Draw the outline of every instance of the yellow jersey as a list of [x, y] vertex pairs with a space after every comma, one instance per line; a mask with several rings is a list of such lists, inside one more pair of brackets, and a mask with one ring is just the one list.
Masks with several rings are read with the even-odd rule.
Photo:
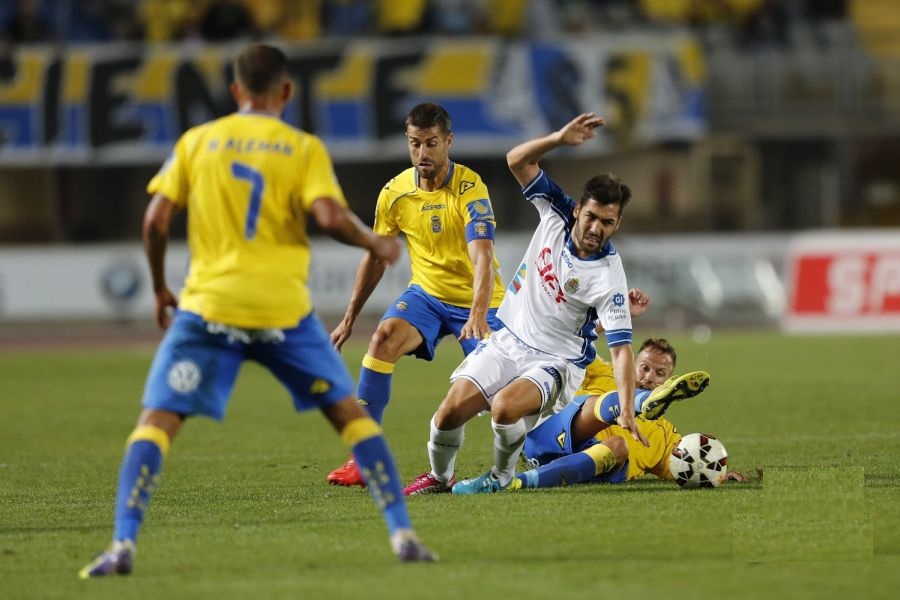
[[662, 417], [652, 421], [646, 420], [639, 415], [635, 420], [639, 429], [647, 439], [650, 445], [646, 447], [639, 441], [633, 439], [630, 433], [617, 425], [610, 426], [596, 435], [596, 439], [601, 440], [617, 435], [624, 439], [628, 447], [629, 459], [627, 476], [629, 480], [639, 478], [649, 473], [666, 480], [673, 479], [668, 466], [668, 458], [674, 448], [681, 439], [681, 435], [673, 424]]
[[177, 142], [171, 156], [147, 186], [148, 193], [161, 195], [188, 211], [189, 272], [179, 299], [179, 308], [200, 314], [204, 319], [243, 328], [283, 328], [296, 326], [313, 309], [307, 284], [310, 256], [306, 214], [315, 199], [327, 197], [346, 207], [344, 196], [334, 174], [331, 160], [320, 138], [289, 126], [280, 119], [264, 113], [238, 112], [186, 131]]
[[[650, 443], [649, 447], [645, 447], [641, 442], [634, 440], [630, 433], [617, 425], [612, 425], [599, 433], [594, 437], [601, 441], [615, 435], [622, 437], [627, 443], [629, 453], [628, 480], [634, 479], [650, 473], [664, 479], [673, 479], [668, 468], [668, 457], [682, 437], [673, 424], [662, 417], [652, 422], [638, 415], [635, 420], [638, 427]], [[586, 367], [584, 380], [575, 395], [592, 395], [601, 396], [616, 389], [612, 365], [598, 357]]]
[[[417, 285], [430, 295], [447, 304], [470, 308], [472, 303], [474, 267], [468, 255], [468, 242], [475, 239], [493, 239], [493, 232], [496, 225], [487, 189], [478, 174], [463, 165], [451, 162], [449, 171], [443, 186], [434, 192], [418, 188], [418, 174], [415, 168], [409, 168], [390, 180], [381, 191], [377, 200], [374, 230], [381, 235], [405, 235], [412, 273], [410, 285]], [[494, 287], [489, 307], [496, 308], [502, 301], [504, 289], [499, 270], [499, 263], [495, 256], [493, 263]]]
[[585, 375], [580, 387], [575, 395], [592, 395], [601, 396], [609, 392], [617, 389], [612, 365], [598, 356], [585, 369]]

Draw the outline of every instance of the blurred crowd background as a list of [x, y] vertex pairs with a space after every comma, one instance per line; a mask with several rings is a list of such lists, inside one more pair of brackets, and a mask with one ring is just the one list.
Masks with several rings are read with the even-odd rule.
[[[615, 40], [631, 34], [647, 40], [679, 31], [696, 42], [702, 53], [704, 134], [684, 139], [668, 136], [637, 145], [623, 140], [604, 146], [605, 159], [574, 165], [573, 181], [589, 170], [611, 169], [638, 186], [633, 231], [775, 231], [822, 227], [900, 225], [900, 177], [895, 166], [900, 158], [900, 3], [895, 0], [115, 0], [3, 0], [0, 11], [3, 44], [0, 53], [0, 92], [17, 77], [15, 57], [32, 46], [52, 48], [63, 56], [82, 45], [125, 43], [141, 45], [169, 44], [187, 48], [265, 39], [314, 53], [318, 46], [364, 39], [374, 41], [491, 39], [503, 44], [517, 42]], [[138, 218], [145, 202], [141, 187], [165, 155], [147, 153], [130, 160], [16, 158], [17, 147], [7, 147], [0, 161], [0, 243], [81, 242], [136, 238]], [[387, 159], [337, 151], [337, 167], [355, 208], [366, 217], [379, 186], [402, 165], [402, 154], [391, 153]], [[516, 207], [517, 192], [505, 170], [501, 151], [469, 152], [459, 138], [455, 158], [481, 171], [493, 192], [502, 226], [528, 228]], [[616, 106], [584, 106], [608, 117]]]
[[[370, 223], [380, 186], [409, 164], [402, 134], [403, 116], [412, 105], [426, 99], [445, 103], [455, 120], [454, 159], [476, 169], [489, 185], [500, 235], [528, 231], [535, 222], [505, 164], [504, 151], [523, 139], [557, 128], [581, 110], [599, 112], [610, 123], [601, 139], [576, 152], [556, 152], [544, 161], [549, 170], [574, 195], [589, 176], [601, 171], [615, 171], [635, 190], [620, 240], [639, 235], [678, 236], [691, 240], [673, 255], [670, 237], [660, 247], [648, 242], [631, 255], [630, 274], [681, 306], [723, 306], [730, 290], [752, 290], [734, 301], [734, 314], [749, 314], [748, 321], [774, 321], [784, 314], [787, 236], [810, 231], [889, 231], [900, 223], [900, 29], [900, 0], [0, 0], [0, 250], [139, 242], [141, 216], [148, 200], [144, 187], [185, 128], [234, 110], [227, 93], [230, 57], [245, 41], [264, 40], [282, 45], [290, 57], [299, 92], [285, 119], [324, 138], [352, 207]], [[677, 290], [668, 275], [681, 267], [692, 291]], [[875, 290], [900, 293], [900, 274]], [[753, 260], [734, 267], [751, 250], [768, 261], [766, 269]], [[183, 222], [174, 229], [174, 240], [184, 240]], [[661, 255], [685, 263], [676, 268]]]
[[[437, 34], [454, 35], [550, 36], [562, 33], [590, 34], [626, 28], [691, 27], [699, 32], [711, 28], [727, 28], [738, 44], [784, 45], [797, 42], [799, 36], [830, 34], [819, 29], [825, 27], [837, 28], [870, 24], [871, 16], [862, 14], [869, 8], [851, 11], [852, 0], [5, 0], [1, 14], [7, 43], [63, 42], [107, 42], [118, 40], [165, 42], [195, 39], [218, 42], [240, 38], [273, 37], [288, 41], [313, 40], [324, 36], [405, 35]], [[881, 4], [888, 13], [892, 3], [875, 0], [855, 4]]]

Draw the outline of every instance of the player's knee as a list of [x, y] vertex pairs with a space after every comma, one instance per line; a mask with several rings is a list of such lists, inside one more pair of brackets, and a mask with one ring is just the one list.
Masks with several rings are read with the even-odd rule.
[[601, 442], [605, 445], [610, 448], [614, 455], [616, 460], [616, 464], [620, 466], [628, 459], [628, 448], [627, 444], [623, 438], [619, 436], [612, 436]]
[[495, 399], [491, 407], [491, 415], [494, 422], [502, 424], [512, 424], [519, 420], [522, 416], [518, 408], [511, 403], [505, 402], [501, 399]]
[[407, 347], [413, 344], [415, 340], [406, 329], [411, 325], [406, 327], [390, 320], [385, 320], [380, 323], [370, 340], [368, 354], [373, 357], [395, 363], [403, 354], [412, 349]]
[[172, 412], [155, 409], [144, 409], [139, 417], [137, 426], [151, 426], [163, 430], [171, 441], [172, 441], [180, 430], [186, 416]]
[[456, 407], [445, 398], [438, 408], [433, 417], [434, 426], [439, 430], [446, 431], [457, 428], [464, 424], [459, 417]]

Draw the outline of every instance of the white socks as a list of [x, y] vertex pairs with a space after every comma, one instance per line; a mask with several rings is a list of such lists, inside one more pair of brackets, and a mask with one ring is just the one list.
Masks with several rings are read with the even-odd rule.
[[503, 486], [507, 485], [515, 475], [515, 466], [524, 443], [527, 430], [523, 420], [519, 419], [515, 424], [501, 424], [492, 420], [492, 428], [495, 434], [494, 439], [494, 456], [495, 474]]
[[435, 425], [434, 416], [430, 423], [430, 438], [428, 444], [428, 450], [432, 471], [436, 478], [444, 483], [449, 483], [454, 473], [456, 456], [464, 440], [464, 426], [446, 431], [439, 430]]

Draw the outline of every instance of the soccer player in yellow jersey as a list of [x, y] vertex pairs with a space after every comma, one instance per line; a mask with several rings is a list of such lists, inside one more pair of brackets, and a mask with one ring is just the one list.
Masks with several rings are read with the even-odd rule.
[[[599, 358], [589, 366], [577, 397], [568, 407], [544, 421], [527, 435], [524, 451], [526, 459], [535, 469], [517, 474], [512, 489], [547, 487], [584, 482], [619, 483], [641, 477], [648, 473], [667, 480], [673, 479], [668, 467], [668, 457], [682, 437], [673, 424], [660, 416], [668, 404], [699, 394], [708, 385], [709, 375], [700, 371], [677, 377], [672, 376], [677, 358], [674, 348], [663, 338], [650, 338], [644, 341], [635, 360], [636, 379], [638, 387], [635, 400], [636, 409], [651, 413], [652, 420], [638, 414], [636, 424], [649, 443], [645, 445], [633, 439], [628, 431], [615, 424], [619, 404], [611, 365]], [[742, 481], [747, 480], [743, 474], [735, 471], [727, 479]]]
[[[477, 173], [449, 158], [453, 137], [450, 116], [444, 108], [434, 103], [423, 103], [410, 110], [406, 122], [406, 134], [412, 166], [389, 181], [382, 190], [377, 200], [374, 231], [383, 235], [405, 235], [412, 273], [409, 288], [389, 307], [371, 338], [359, 377], [358, 396], [374, 420], [380, 423], [389, 400], [392, 375], [397, 361], [407, 353], [426, 360], [433, 360], [435, 348], [442, 338], [450, 334], [456, 336], [466, 356], [493, 330], [503, 327], [494, 316], [504, 294], [493, 246], [495, 222], [487, 188]], [[344, 317], [330, 337], [338, 350], [350, 335], [356, 318], [384, 273], [385, 264], [370, 252], [365, 254], [358, 269], [350, 301]], [[352, 458], [328, 476], [328, 482], [340, 485], [365, 485]]]
[[[309, 245], [306, 229], [309, 214], [330, 237], [362, 248], [382, 264], [393, 264], [401, 251], [395, 238], [377, 235], [349, 211], [325, 147], [318, 138], [287, 125], [279, 118], [291, 94], [286, 55], [277, 48], [257, 43], [241, 51], [234, 62], [235, 82], [230, 87], [240, 111], [185, 132], [168, 160], [147, 187], [153, 196], [144, 218], [144, 239], [156, 300], [156, 321], [166, 332], [149, 373], [137, 427], [129, 437], [119, 476], [112, 546], [79, 572], [81, 578], [131, 573], [137, 535], [146, 510], [159, 481], [164, 456], [187, 416], [205, 415], [221, 421], [242, 361], [251, 359], [265, 366], [289, 389], [296, 410], [320, 409], [353, 453], [388, 526], [392, 547], [402, 561], [429, 561], [435, 559], [415, 536], [408, 516], [396, 468], [379, 426], [356, 401], [351, 376], [312, 309], [307, 284]], [[178, 301], [165, 280], [164, 260], [171, 217], [181, 209], [187, 209], [191, 268]]]

